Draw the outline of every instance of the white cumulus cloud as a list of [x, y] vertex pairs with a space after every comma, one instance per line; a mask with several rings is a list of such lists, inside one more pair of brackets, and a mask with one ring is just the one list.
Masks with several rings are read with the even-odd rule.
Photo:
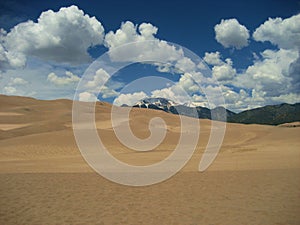
[[[156, 62], [161, 62], [165, 63], [169, 62], [176, 61], [183, 58], [183, 52], [181, 49], [177, 49], [175, 46], [169, 45], [166, 41], [160, 40], [154, 37], [158, 29], [150, 23], [143, 23], [138, 26], [129, 21], [124, 22], [121, 26], [116, 32], [111, 31], [105, 35], [105, 46], [109, 48], [110, 52], [109, 51], [110, 57], [113, 61], [124, 62], [129, 62], [146, 61], [155, 59]], [[123, 48], [117, 48], [121, 46]]]
[[90, 102], [92, 102], [97, 101], [97, 97], [92, 93], [87, 92], [83, 92], [79, 94], [79, 101]]
[[249, 34], [249, 30], [243, 25], [241, 25], [235, 18], [233, 19], [225, 19], [227, 20], [222, 19], [220, 24], [215, 25], [214, 30], [215, 28], [215, 36], [216, 40], [226, 48], [228, 48], [232, 47], [238, 49], [240, 49], [248, 45], [248, 40], [250, 36]]
[[253, 34], [253, 38], [257, 41], [268, 41], [275, 45], [277, 45], [279, 48], [290, 49], [300, 48], [300, 14], [285, 19], [278, 17], [274, 19], [270, 18], [257, 28]]
[[107, 82], [110, 77], [108, 73], [102, 68], [98, 69], [95, 73], [95, 75], [94, 75], [92, 80], [86, 81], [88, 82], [84, 85], [88, 88], [92, 88], [93, 89], [98, 88], [102, 86]]
[[209, 64], [214, 66], [217, 65], [222, 65], [223, 63], [221, 59], [221, 57], [220, 52], [216, 51], [218, 52], [209, 52], [211, 53], [206, 52], [204, 58], [203, 58], [205, 62]]
[[14, 78], [11, 79], [11, 84], [14, 85], [24, 85], [28, 83], [27, 81], [22, 78], [18, 77]]
[[223, 82], [227, 82], [233, 79], [236, 75], [236, 70], [237, 69], [233, 68], [233, 63], [231, 59], [229, 58], [225, 59], [225, 61], [222, 60], [220, 52], [216, 51], [218, 52], [205, 53], [204, 60], [209, 64], [213, 66], [212, 69], [212, 73], [213, 75], [218, 81]]
[[234, 83], [235, 86], [251, 89], [255, 89], [259, 93], [264, 93], [264, 97], [273, 97], [282, 95], [291, 92], [292, 88], [295, 83], [291, 81], [293, 80], [289, 73], [290, 64], [298, 57], [298, 52], [291, 50], [279, 49], [281, 50], [266, 50], [261, 53], [262, 59], [260, 60], [256, 60], [253, 65], [249, 66], [244, 73], [239, 75]]
[[17, 89], [16, 88], [11, 86], [6, 86], [8, 87], [4, 87], [3, 92], [4, 94], [9, 95], [13, 95], [17, 93]]
[[1, 67], [8, 67], [9, 64], [12, 67], [25, 66], [26, 56], [33, 56], [60, 63], [70, 63], [72, 64], [88, 62], [91, 58], [87, 51], [90, 47], [101, 44], [103, 43], [104, 29], [100, 22], [95, 17], [91, 17], [86, 14], [75, 5], [68, 7], [63, 7], [57, 12], [50, 10], [41, 13], [40, 17], [34, 22], [30, 20], [19, 24], [12, 28], [9, 33], [1, 32], [0, 57]]
[[231, 80], [235, 77], [236, 73], [236, 69], [232, 66], [233, 64], [231, 59], [227, 58], [225, 61], [225, 63], [220, 64], [222, 65], [217, 65], [212, 68], [212, 73], [215, 78], [219, 81], [221, 81], [219, 82]]
[[118, 106], [125, 104], [129, 106], [131, 106], [138, 102], [140, 100], [147, 97], [147, 94], [142, 91], [141, 92], [137, 92], [124, 94], [123, 93], [118, 96], [114, 101], [113, 103], [116, 105], [120, 105]]
[[73, 83], [77, 83], [80, 79], [81, 78], [76, 75], [75, 75], [71, 72], [70, 71], [66, 71], [65, 74], [65, 76], [58, 76], [54, 73], [53, 72], [48, 75], [47, 80], [57, 85], [68, 85]]
[[124, 84], [117, 82], [116, 82], [109, 80], [110, 76], [103, 68], [101, 68], [97, 70], [91, 80], [86, 81], [85, 85], [84, 83], [84, 88], [88, 91], [93, 93], [97, 95], [100, 94], [102, 95], [102, 98], [107, 98], [114, 97], [118, 95], [118, 92], [114, 90], [119, 88]]

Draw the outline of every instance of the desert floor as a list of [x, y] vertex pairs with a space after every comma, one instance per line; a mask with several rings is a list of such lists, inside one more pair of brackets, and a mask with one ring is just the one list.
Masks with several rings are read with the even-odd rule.
[[[0, 225], [57, 224], [210, 224], [254, 224], [276, 225], [300, 224], [300, 127], [227, 124], [226, 134], [219, 154], [211, 166], [205, 172], [198, 172], [198, 165], [207, 143], [210, 132], [210, 120], [193, 120], [200, 123], [201, 134], [194, 155], [184, 168], [174, 176], [163, 182], [151, 186], [139, 187], [124, 186], [107, 180], [92, 170], [82, 157], [75, 141], [72, 128], [72, 102], [67, 100], [41, 101], [29, 98], [0, 96]], [[180, 124], [178, 116], [158, 111], [141, 109], [133, 109], [130, 115], [130, 124], [136, 136], [142, 138], [149, 136], [148, 121], [154, 117], [161, 117], [166, 122], [168, 131], [165, 140], [152, 152], [138, 152], [128, 149], [120, 143], [114, 134], [110, 120], [110, 104], [100, 103], [96, 107], [96, 124], [100, 138], [114, 156], [122, 161], [136, 165], [147, 165], [164, 159], [170, 154], [176, 145], [180, 134]], [[83, 113], [90, 113], [88, 109]]]

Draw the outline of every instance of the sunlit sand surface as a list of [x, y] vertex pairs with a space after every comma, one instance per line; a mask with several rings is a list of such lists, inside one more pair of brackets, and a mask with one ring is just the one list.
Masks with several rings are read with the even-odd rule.
[[5, 131], [14, 129], [28, 126], [30, 124], [0, 124], [0, 130], [4, 130]]
[[[72, 102], [67, 100], [41, 101], [29, 98], [0, 96], [0, 178], [0, 224], [100, 224], [246, 224], [300, 224], [300, 143], [299, 139], [300, 127], [294, 126], [275, 126], [228, 124], [224, 141], [219, 154], [211, 166], [204, 172], [198, 172], [198, 166], [208, 141], [211, 123], [209, 120], [200, 120], [200, 137], [193, 156], [183, 169], [171, 178], [161, 183], [145, 187], [135, 187], [125, 186], [110, 182], [92, 170], [82, 157], [74, 139], [71, 120], [72, 114]], [[110, 104], [98, 103], [96, 107], [96, 125], [100, 138], [112, 155], [124, 162], [135, 165], [148, 165], [162, 160], [169, 156], [177, 145], [181, 130], [178, 116], [159, 111], [142, 109], [133, 109], [130, 115], [130, 125], [134, 134], [140, 138], [147, 138], [150, 134], [147, 123], [154, 117], [161, 117], [167, 125], [167, 133], [164, 141], [155, 149], [149, 152], [137, 152], [126, 147], [116, 138], [110, 119]], [[125, 121], [118, 121], [117, 126], [123, 126]], [[82, 130], [87, 124], [82, 124]]]

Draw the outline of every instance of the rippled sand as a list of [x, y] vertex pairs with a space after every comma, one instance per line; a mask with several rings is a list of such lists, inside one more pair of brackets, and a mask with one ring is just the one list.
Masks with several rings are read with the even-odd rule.
[[[197, 171], [199, 162], [206, 146], [210, 132], [210, 120], [200, 120], [201, 134], [196, 150], [192, 158], [181, 171], [167, 181], [146, 187], [130, 187], [113, 183], [94, 172], [84, 160], [77, 147], [73, 134], [71, 120], [72, 103], [68, 100], [40, 101], [28, 98], [0, 96], [0, 223], [2, 224], [162, 224], [300, 224], [300, 143], [299, 139], [300, 127], [228, 124], [224, 141], [220, 153], [209, 169], [201, 173]], [[138, 152], [130, 150], [121, 144], [115, 136], [110, 121], [110, 104], [102, 103], [96, 106], [96, 124], [100, 138], [115, 157], [125, 162], [136, 165], [147, 165], [162, 160], [172, 153], [180, 134], [180, 125], [178, 116], [152, 110], [133, 109], [131, 115], [131, 126], [135, 135], [141, 138], [149, 137], [148, 122], [152, 117], [161, 117], [166, 121], [168, 131], [164, 142], [151, 152]], [[10, 129], [1, 129], [5, 125], [11, 125]], [[20, 128], [19, 124], [28, 124]]]

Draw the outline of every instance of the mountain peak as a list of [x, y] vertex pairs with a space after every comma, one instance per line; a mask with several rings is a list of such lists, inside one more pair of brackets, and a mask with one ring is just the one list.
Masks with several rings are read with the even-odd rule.
[[154, 109], [163, 111], [174, 114], [179, 114], [191, 117], [206, 119], [212, 119], [221, 121], [225, 121], [237, 123], [247, 123], [265, 124], [276, 125], [291, 122], [300, 121], [300, 103], [292, 104], [284, 103], [277, 105], [271, 105], [258, 108], [254, 109], [247, 110], [239, 113], [235, 113], [221, 106], [211, 109], [204, 107], [204, 103], [192, 103], [178, 104], [171, 100], [163, 98], [145, 98], [136, 103], [133, 107]]
[[135, 105], [140, 105], [145, 104], [150, 105], [148, 104], [153, 104], [157, 106], [163, 106], [172, 105], [176, 105], [178, 104], [173, 101], [165, 98], [157, 97], [159, 98], [145, 98], [136, 103]]

